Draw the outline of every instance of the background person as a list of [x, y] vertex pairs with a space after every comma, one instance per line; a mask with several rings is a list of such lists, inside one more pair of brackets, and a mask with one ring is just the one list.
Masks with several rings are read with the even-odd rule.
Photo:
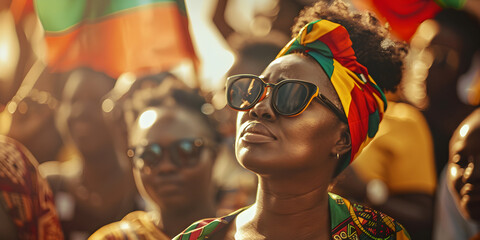
[[19, 142], [11, 138], [0, 135], [0, 232], [0, 239], [16, 239], [23, 240], [36, 239], [40, 240], [53, 239], [63, 239], [63, 234], [55, 207], [52, 192], [47, 182], [40, 174], [37, 169], [38, 163], [32, 154]]
[[480, 109], [473, 111], [458, 127], [452, 136], [450, 143], [450, 150], [449, 161], [442, 173], [438, 192], [436, 208], [436, 214], [434, 230], [434, 239], [480, 239], [480, 147]]
[[215, 199], [215, 186], [212, 180], [212, 174], [220, 140], [220, 136], [211, 118], [202, 112], [206, 102], [204, 98], [197, 93], [188, 89], [169, 88], [166, 94], [161, 97], [157, 97], [158, 105], [141, 110], [134, 126], [129, 130], [131, 149], [129, 153], [133, 163], [133, 171], [138, 189], [144, 198], [148, 200], [153, 208], [150, 212], [138, 211], [130, 213], [121, 220], [103, 227], [94, 233], [89, 239], [126, 239], [150, 239], [170, 239], [198, 218], [214, 217], [216, 212]]
[[42, 170], [50, 184], [55, 196], [55, 200], [66, 239], [85, 239], [100, 227], [108, 223], [119, 220], [124, 214], [141, 208], [131, 174], [123, 168], [116, 154], [112, 138], [102, 115], [102, 97], [114, 87], [115, 80], [100, 72], [87, 68], [80, 68], [73, 71], [66, 80], [58, 116], [60, 129], [78, 152], [70, 158], [60, 162], [49, 162], [42, 164]]

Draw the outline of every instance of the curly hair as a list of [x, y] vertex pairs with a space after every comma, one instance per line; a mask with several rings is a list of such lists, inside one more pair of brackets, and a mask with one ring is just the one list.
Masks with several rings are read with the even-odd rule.
[[154, 95], [149, 97], [147, 106], [142, 109], [140, 113], [149, 107], [153, 107], [160, 108], [166, 106], [174, 106], [177, 108], [182, 108], [195, 114], [200, 116], [208, 130], [212, 135], [213, 139], [212, 140], [217, 143], [221, 142], [222, 137], [218, 129], [218, 123], [213, 116], [214, 109], [213, 105], [208, 102], [204, 93], [199, 89], [181, 85], [171, 85], [169, 86], [163, 86], [166, 91], [162, 92], [158, 92]]
[[301, 11], [292, 28], [292, 36], [296, 36], [303, 26], [312, 21], [319, 19], [325, 19], [340, 24], [346, 28], [349, 33], [358, 62], [367, 67], [371, 76], [382, 90], [394, 92], [401, 80], [404, 66], [404, 59], [408, 51], [408, 44], [391, 38], [388, 27], [381, 24], [381, 22], [370, 12], [362, 12], [351, 10], [346, 3], [340, 0], [336, 0], [329, 4], [329, 3], [322, 1], [317, 2], [316, 4]]

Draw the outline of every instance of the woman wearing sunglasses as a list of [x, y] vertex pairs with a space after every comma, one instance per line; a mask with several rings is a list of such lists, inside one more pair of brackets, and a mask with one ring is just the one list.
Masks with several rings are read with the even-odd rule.
[[237, 110], [236, 156], [241, 165], [257, 174], [259, 183], [256, 202], [251, 206], [239, 210], [222, 218], [201, 220], [193, 224], [173, 239], [409, 239], [408, 234], [399, 223], [381, 212], [353, 203], [339, 196], [328, 192], [328, 187], [332, 179], [349, 164], [374, 136], [386, 108], [385, 97], [374, 81], [375, 74], [359, 63], [363, 61], [384, 66], [396, 58], [395, 44], [385, 47], [381, 45], [386, 36], [385, 31], [372, 16], [349, 12], [343, 3], [336, 2], [329, 6], [322, 2], [303, 12], [297, 23], [303, 26], [294, 39], [285, 46], [274, 61], [266, 68], [261, 76], [243, 75], [231, 76], [227, 81], [226, 95], [229, 106]]
[[131, 148], [128, 152], [128, 156], [132, 159], [134, 176], [137, 187], [143, 198], [150, 203], [154, 210], [149, 212], [137, 211], [129, 214], [120, 221], [103, 227], [93, 234], [89, 239], [170, 239], [181, 231], [192, 222], [201, 218], [214, 217], [216, 211], [214, 198], [215, 190], [212, 180], [212, 172], [217, 153], [217, 144], [220, 138], [215, 126], [209, 117], [202, 112], [202, 106], [205, 106], [205, 100], [193, 90], [171, 89], [159, 101], [161, 105], [148, 108], [140, 112], [135, 124], [129, 135]]

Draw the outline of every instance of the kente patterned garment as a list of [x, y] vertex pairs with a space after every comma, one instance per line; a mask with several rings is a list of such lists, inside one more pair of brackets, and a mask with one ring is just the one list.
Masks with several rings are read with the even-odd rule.
[[341, 102], [347, 118], [351, 137], [352, 145], [350, 156], [340, 163], [337, 173], [350, 164], [361, 151], [371, 140], [377, 132], [379, 124], [387, 107], [386, 99], [383, 93], [368, 73], [367, 68], [357, 62], [356, 58], [349, 35], [346, 29], [339, 24], [326, 20], [321, 19], [309, 23], [302, 28], [298, 35], [289, 42], [280, 52], [276, 58], [295, 52], [303, 52], [314, 58], [321, 66], [331, 81], [338, 95]]
[[53, 196], [46, 180], [41, 177], [37, 170], [38, 163], [28, 150], [24, 146], [10, 138], [4, 136], [0, 136], [0, 205], [10, 216], [16, 226], [18, 239], [25, 240], [63, 239], [63, 235], [53, 201]]
[[[331, 228], [331, 235], [332, 239], [337, 240], [378, 239], [401, 240], [410, 238], [403, 226], [388, 216], [380, 212], [358, 204], [352, 203], [341, 197], [329, 192], [329, 204]], [[244, 208], [224, 217], [207, 219], [201, 220], [193, 224], [173, 239], [175, 240], [202, 240], [207, 239], [220, 230], [225, 228], [243, 211], [248, 208]]]
[[87, 239], [90, 240], [129, 240], [144, 239], [167, 240], [171, 239], [156, 226], [155, 222], [159, 220], [158, 216], [152, 212], [138, 211], [130, 213], [121, 220], [121, 221], [109, 224], [103, 227], [98, 230]]

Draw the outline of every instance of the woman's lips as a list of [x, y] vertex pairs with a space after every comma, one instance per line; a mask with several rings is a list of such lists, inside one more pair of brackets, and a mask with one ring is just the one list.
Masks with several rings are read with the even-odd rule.
[[266, 126], [260, 123], [251, 123], [247, 125], [247, 126], [243, 131], [241, 135], [241, 140], [242, 140], [249, 143], [264, 143], [271, 142], [276, 140], [276, 138]]

